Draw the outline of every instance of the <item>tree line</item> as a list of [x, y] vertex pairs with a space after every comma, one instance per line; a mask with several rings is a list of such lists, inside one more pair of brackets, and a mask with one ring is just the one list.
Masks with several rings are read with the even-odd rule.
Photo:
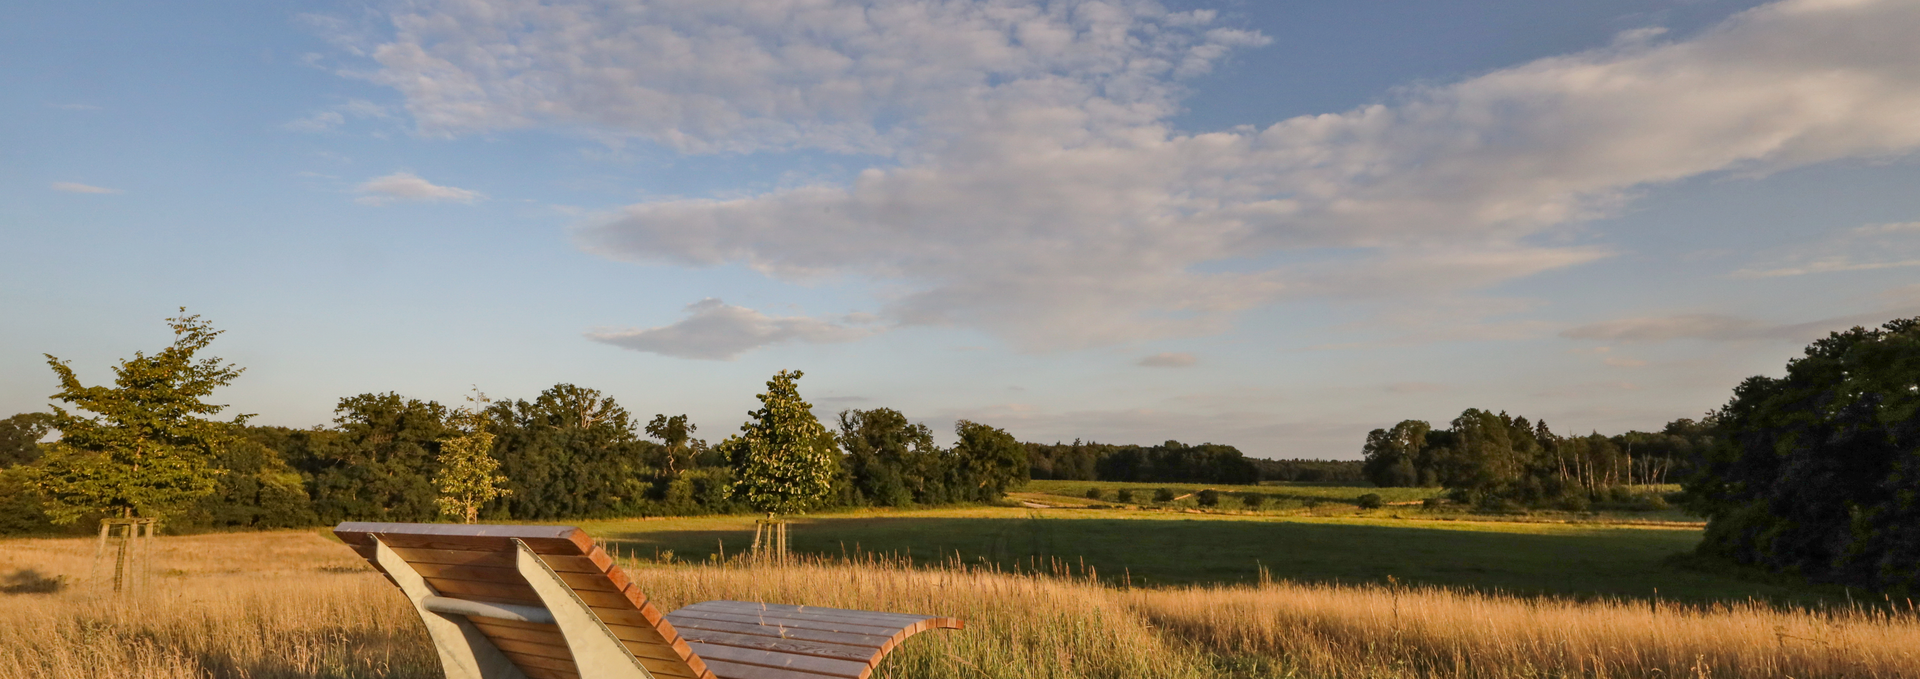
[[1461, 499], [1482, 504], [1584, 509], [1591, 500], [1620, 500], [1630, 487], [1679, 482], [1691, 476], [1703, 454], [1715, 441], [1716, 420], [1676, 419], [1657, 432], [1630, 431], [1616, 436], [1555, 434], [1544, 420], [1530, 422], [1527, 418], [1470, 407], [1441, 430], [1422, 420], [1409, 420], [1368, 433], [1363, 449], [1362, 473], [1372, 484], [1384, 487], [1444, 487], [1458, 490]]
[[25, 413], [0, 421], [0, 533], [27, 533], [104, 516], [159, 517], [177, 530], [296, 527], [344, 521], [520, 520], [755, 511], [789, 514], [836, 506], [929, 504], [992, 501], [1028, 477], [1025, 448], [1005, 430], [965, 420], [956, 423], [957, 444], [934, 446], [929, 429], [888, 408], [842, 411], [837, 433], [820, 424], [798, 392], [799, 371], [777, 373], [738, 433], [709, 445], [685, 415], [656, 415], [645, 424], [607, 394], [578, 385], [558, 384], [529, 399], [490, 400], [477, 393], [460, 409], [390, 392], [340, 398], [330, 424], [307, 429], [250, 425], [246, 414], [222, 422], [210, 418], [227, 407], [206, 402], [212, 391], [233, 381], [243, 369], [201, 353], [221, 332], [183, 312], [168, 321], [176, 342], [153, 355], [141, 353], [116, 365], [113, 385], [85, 386], [66, 362], [47, 356], [61, 386], [50, 413]]

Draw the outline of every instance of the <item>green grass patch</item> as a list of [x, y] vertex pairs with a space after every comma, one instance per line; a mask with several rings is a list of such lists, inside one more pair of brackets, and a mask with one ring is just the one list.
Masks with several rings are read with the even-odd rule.
[[[1759, 599], [1807, 604], [1829, 598], [1810, 589], [1750, 580], [1668, 564], [1670, 556], [1690, 551], [1701, 539], [1698, 528], [1528, 522], [1414, 520], [1390, 518], [1188, 514], [1168, 511], [981, 508], [853, 512], [796, 519], [790, 532], [793, 550], [827, 556], [870, 553], [911, 557], [922, 564], [955, 559], [1007, 569], [1048, 569], [1054, 560], [1092, 567], [1104, 581], [1142, 586], [1254, 582], [1263, 567], [1276, 579], [1332, 583], [1401, 582], [1530, 595], [1598, 596], [1708, 601]], [[583, 526], [622, 553], [646, 559], [669, 552], [678, 560], [704, 560], [724, 549], [728, 555], [744, 552], [751, 541], [754, 518], [738, 516], [592, 522]]]

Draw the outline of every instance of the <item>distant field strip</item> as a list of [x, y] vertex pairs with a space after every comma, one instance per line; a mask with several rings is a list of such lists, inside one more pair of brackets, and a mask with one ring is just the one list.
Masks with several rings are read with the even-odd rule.
[[[955, 615], [967, 619], [968, 630], [926, 635], [892, 654], [875, 676], [896, 679], [1074, 679], [1316, 677], [1340, 678], [1645, 677], [1920, 677], [1920, 625], [1908, 614], [1857, 612], [1811, 613], [1744, 604], [1712, 607], [1508, 598], [1427, 588], [1266, 584], [1145, 589], [1114, 588], [1085, 578], [1010, 573], [976, 565], [912, 566], [894, 560], [818, 561], [787, 567], [663, 564], [625, 560], [637, 583], [664, 609], [708, 599], [733, 599]], [[194, 677], [269, 679], [427, 679], [439, 676], [431, 647], [404, 598], [341, 545], [311, 531], [161, 538], [155, 561], [157, 586], [140, 595], [118, 600], [87, 579], [94, 544], [84, 539], [0, 540], [0, 578], [31, 570], [34, 578], [64, 583], [52, 594], [0, 594], [0, 679], [183, 679]]]
[[[1111, 585], [1255, 584], [1263, 568], [1273, 577], [1297, 582], [1337, 584], [1386, 583], [1389, 576], [1403, 582], [1513, 593], [1675, 599], [1695, 601], [1741, 601], [1753, 596], [1775, 601], [1812, 603], [1826, 594], [1675, 568], [1665, 563], [1670, 556], [1692, 550], [1700, 538], [1699, 528], [1589, 524], [1395, 519], [1389, 516], [1217, 515], [1169, 511], [975, 508], [967, 509], [850, 512], [797, 519], [791, 534], [794, 550], [824, 557], [871, 553], [938, 562], [957, 557], [970, 564], [990, 563], [1009, 571], [1058, 560], [1087, 564]], [[663, 520], [590, 522], [584, 526], [623, 552], [648, 559], [667, 551], [683, 561], [704, 562], [722, 550], [735, 555], [749, 546], [752, 517], [703, 517]]]

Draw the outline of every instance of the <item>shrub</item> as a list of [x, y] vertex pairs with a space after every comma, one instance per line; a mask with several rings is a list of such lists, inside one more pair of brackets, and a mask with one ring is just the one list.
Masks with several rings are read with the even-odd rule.
[[1422, 500], [1422, 506], [1426, 509], [1435, 509], [1445, 504], [1446, 500], [1440, 497], [1429, 497]]
[[1213, 507], [1219, 505], [1220, 493], [1213, 489], [1205, 489], [1199, 492], [1196, 499], [1199, 505], [1209, 507]]
[[1556, 502], [1556, 506], [1560, 509], [1568, 511], [1581, 512], [1589, 511], [1591, 504], [1587, 494], [1580, 492], [1576, 492], [1562, 498]]
[[1102, 491], [1097, 487], [1090, 487], [1085, 491], [1084, 495], [1087, 499], [1098, 500], [1103, 499]]
[[1380, 495], [1373, 493], [1368, 493], [1360, 496], [1356, 499], [1356, 504], [1363, 509], [1377, 509], [1382, 507], [1384, 503]]
[[1155, 491], [1153, 498], [1154, 501], [1163, 503], [1173, 501], [1175, 497], [1174, 491], [1169, 488], [1161, 488]]
[[1117, 501], [1124, 503], [1130, 503], [1134, 501], [1134, 495], [1131, 489], [1122, 488], [1117, 491], [1116, 497]]
[[1250, 509], [1258, 509], [1265, 503], [1266, 499], [1265, 495], [1257, 493], [1249, 493], [1243, 495], [1241, 499], [1244, 506]]

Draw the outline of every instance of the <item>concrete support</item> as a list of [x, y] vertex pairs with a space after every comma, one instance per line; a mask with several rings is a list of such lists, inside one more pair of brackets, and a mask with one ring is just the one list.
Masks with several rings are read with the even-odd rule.
[[521, 540], [514, 538], [518, 554], [516, 561], [518, 571], [540, 598], [564, 636], [580, 676], [584, 679], [653, 679], [650, 673], [563, 579], [544, 562]]
[[[424, 623], [434, 643], [447, 679], [527, 679], [524, 673], [510, 661], [470, 622], [460, 615], [447, 615], [427, 608], [427, 600], [439, 598], [418, 572], [375, 535], [376, 563], [389, 574], [413, 604]], [[583, 672], [582, 677], [594, 676]]]

